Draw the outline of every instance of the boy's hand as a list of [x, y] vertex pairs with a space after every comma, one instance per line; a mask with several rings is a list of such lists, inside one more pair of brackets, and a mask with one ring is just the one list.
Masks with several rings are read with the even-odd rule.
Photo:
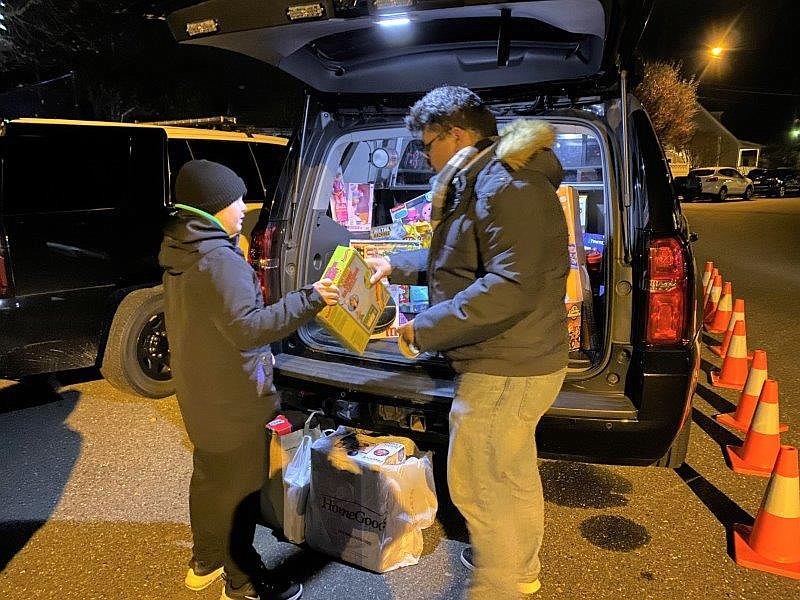
[[313, 284], [313, 288], [318, 292], [328, 306], [336, 305], [339, 301], [339, 294], [338, 287], [334, 285], [331, 279], [327, 278], [324, 278]]
[[365, 261], [369, 267], [373, 270], [373, 274], [370, 279], [370, 284], [373, 285], [380, 281], [385, 277], [388, 277], [392, 271], [392, 266], [387, 258], [378, 256], [365, 258]]

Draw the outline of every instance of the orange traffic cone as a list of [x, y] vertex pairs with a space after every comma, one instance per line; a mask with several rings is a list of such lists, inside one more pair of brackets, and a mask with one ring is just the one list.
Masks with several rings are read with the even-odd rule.
[[718, 269], [714, 268], [711, 275], [709, 280], [705, 288], [702, 302], [702, 306], [705, 307], [707, 301], [710, 294], [713, 283], [716, 277], [719, 273]]
[[708, 283], [711, 279], [713, 269], [713, 265], [714, 265], [713, 261], [707, 261], [705, 264], [704, 270], [701, 281], [701, 284], [704, 290], [707, 287]]
[[710, 323], [706, 326], [706, 330], [711, 333], [721, 333], [725, 332], [733, 311], [732, 286], [731, 282], [725, 282], [722, 295], [720, 299], [713, 317]]
[[716, 275], [713, 281], [713, 284], [705, 304], [703, 318], [704, 325], [708, 323], [712, 320], [720, 299], [723, 285], [721, 275]]
[[[715, 420], [724, 425], [745, 433], [749, 429], [764, 383], [768, 376], [766, 351], [760, 350], [755, 350], [754, 359], [743, 390], [740, 396], [735, 412], [716, 415]], [[788, 430], [788, 425], [780, 424], [778, 430], [782, 433]]]
[[[724, 358], [727, 352], [733, 332], [736, 321], [740, 320], [745, 323], [745, 300], [737, 298], [734, 303], [734, 306], [721, 345], [717, 345], [709, 346], [710, 351], [719, 356]], [[752, 354], [748, 353], [748, 359], [752, 359]], [[745, 334], [746, 332], [746, 324], [745, 326]]]
[[723, 360], [721, 371], [711, 371], [712, 386], [731, 389], [742, 390], [747, 379], [748, 371], [747, 348], [745, 326], [744, 321], [736, 321], [728, 350]]
[[734, 472], [768, 477], [772, 471], [780, 446], [778, 392], [778, 385], [775, 380], [767, 378], [764, 383], [754, 415], [742, 446], [736, 447], [730, 445], [726, 447], [726, 452]]
[[800, 484], [797, 449], [790, 446], [781, 446], [766, 492], [752, 527], [739, 524], [733, 526], [733, 548], [734, 560], [738, 565], [800, 580]]

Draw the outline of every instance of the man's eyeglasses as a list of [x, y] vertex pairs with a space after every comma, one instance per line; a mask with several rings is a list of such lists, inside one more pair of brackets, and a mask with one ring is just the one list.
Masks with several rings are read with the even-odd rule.
[[428, 158], [432, 149], [432, 145], [438, 140], [446, 136], [449, 132], [449, 129], [441, 132], [433, 138], [427, 143], [423, 141], [423, 146], [422, 153]]

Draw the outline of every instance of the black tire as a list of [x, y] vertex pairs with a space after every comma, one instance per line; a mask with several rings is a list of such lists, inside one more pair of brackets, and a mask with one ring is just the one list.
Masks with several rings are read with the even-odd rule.
[[744, 200], [751, 200], [753, 197], [754, 190], [751, 186], [747, 186], [744, 193], [742, 197], [743, 197]]
[[112, 385], [121, 391], [151, 398], [162, 398], [172, 395], [175, 390], [169, 366], [169, 348], [164, 325], [163, 287], [157, 287], [135, 290], [124, 298], [118, 307], [110, 328], [100, 372]]
[[691, 418], [689, 418], [683, 426], [669, 449], [664, 456], [655, 463], [656, 467], [677, 468], [684, 464], [686, 456], [688, 451], [691, 426]]
[[722, 202], [726, 201], [728, 194], [727, 188], [726, 187], [722, 187], [719, 191], [716, 197], [716, 201], [721, 202]]

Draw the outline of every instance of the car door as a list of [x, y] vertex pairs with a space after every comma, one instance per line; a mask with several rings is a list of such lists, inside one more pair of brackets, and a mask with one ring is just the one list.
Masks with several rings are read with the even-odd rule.
[[10, 123], [9, 127], [3, 184], [4, 222], [14, 285], [14, 304], [5, 311], [0, 347], [0, 360], [5, 377], [92, 366], [95, 362], [110, 294], [117, 282], [114, 256], [121, 233], [116, 226], [115, 211], [123, 196], [128, 170], [130, 137], [111, 128], [54, 125], [38, 127]]
[[741, 192], [740, 185], [736, 177], [734, 169], [725, 168], [720, 170], [719, 172], [723, 179], [722, 183], [727, 189], [729, 195], [740, 194]]

